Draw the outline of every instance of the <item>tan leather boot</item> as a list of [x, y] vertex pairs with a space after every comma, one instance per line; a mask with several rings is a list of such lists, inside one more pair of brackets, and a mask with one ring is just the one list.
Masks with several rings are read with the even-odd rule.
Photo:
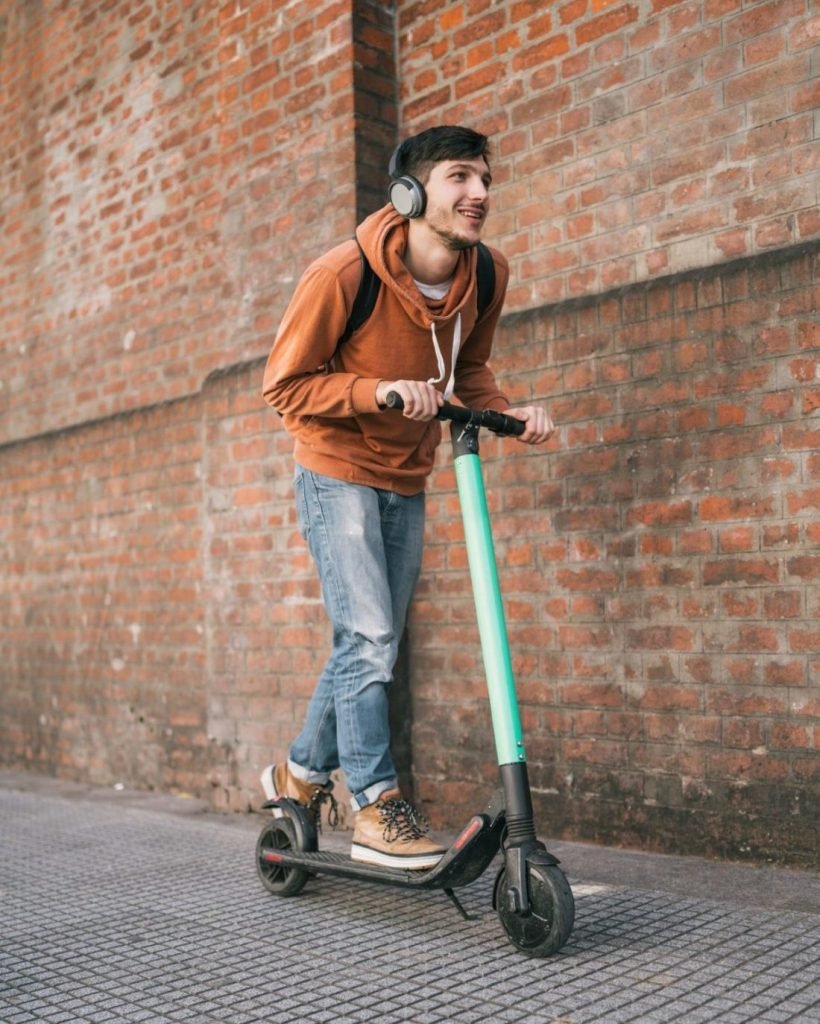
[[409, 803], [402, 799], [399, 790], [388, 790], [374, 803], [360, 810], [356, 815], [351, 852], [351, 860], [393, 868], [408, 870], [426, 870], [434, 867], [445, 853], [445, 849], [425, 836], [429, 828], [425, 817]]
[[321, 806], [325, 798], [331, 802], [330, 823], [334, 828], [337, 820], [336, 802], [331, 793], [333, 786], [332, 781], [322, 785], [305, 782], [299, 779], [290, 772], [286, 761], [277, 765], [272, 765], [263, 770], [260, 780], [268, 800], [273, 800], [283, 797], [290, 799], [308, 808], [314, 814], [318, 826]]

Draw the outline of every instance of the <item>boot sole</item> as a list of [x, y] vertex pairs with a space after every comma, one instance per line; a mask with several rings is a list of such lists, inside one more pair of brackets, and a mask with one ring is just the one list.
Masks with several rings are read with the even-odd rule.
[[365, 863], [402, 870], [428, 870], [436, 866], [444, 855], [444, 851], [433, 854], [400, 855], [384, 853], [355, 843], [351, 847], [351, 861]]
[[[276, 765], [268, 765], [262, 772], [260, 776], [260, 781], [267, 800], [269, 801], [278, 799], [279, 795], [275, 785], [274, 776], [274, 772]], [[272, 813], [274, 818], [279, 818], [283, 817], [283, 812], [277, 808], [273, 808]]]

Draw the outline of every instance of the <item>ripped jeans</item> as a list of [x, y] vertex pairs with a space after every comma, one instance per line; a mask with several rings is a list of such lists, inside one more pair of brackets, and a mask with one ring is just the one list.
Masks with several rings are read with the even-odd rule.
[[407, 498], [390, 491], [338, 481], [297, 465], [295, 483], [299, 529], [308, 544], [318, 570], [326, 610], [332, 626], [332, 651], [311, 699], [302, 731], [290, 747], [289, 764], [292, 773], [306, 782], [325, 784], [334, 768], [342, 767], [355, 811], [377, 800], [381, 793], [398, 785], [390, 749], [388, 692], [408, 609], [420, 571], [424, 529], [424, 492]]

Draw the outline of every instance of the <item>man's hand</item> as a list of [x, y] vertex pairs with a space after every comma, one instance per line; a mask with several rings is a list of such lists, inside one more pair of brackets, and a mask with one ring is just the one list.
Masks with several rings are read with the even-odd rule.
[[515, 439], [531, 445], [543, 443], [551, 437], [555, 430], [555, 426], [551, 418], [544, 408], [535, 406], [518, 408], [505, 410], [506, 414], [525, 423], [526, 427], [525, 432]]
[[387, 393], [394, 391], [400, 395], [403, 401], [403, 415], [409, 419], [422, 421], [434, 419], [444, 400], [442, 395], [431, 385], [425, 382], [409, 380], [381, 381], [376, 388], [376, 401], [381, 407], [386, 404]]

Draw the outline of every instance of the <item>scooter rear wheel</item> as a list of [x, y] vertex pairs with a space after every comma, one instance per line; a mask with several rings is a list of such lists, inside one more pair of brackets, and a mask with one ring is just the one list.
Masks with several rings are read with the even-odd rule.
[[519, 950], [533, 957], [546, 957], [558, 951], [568, 939], [574, 923], [574, 901], [570, 887], [562, 871], [559, 867], [536, 864], [527, 867], [531, 912], [526, 916], [520, 916], [507, 906], [504, 897], [506, 885], [506, 870], [502, 868], [496, 881], [496, 896], [495, 903], [500, 921], [509, 939]]
[[265, 857], [265, 853], [292, 849], [298, 847], [294, 825], [286, 818], [275, 818], [266, 824], [261, 831], [256, 844], [256, 869], [263, 886], [270, 892], [283, 897], [295, 896], [302, 890], [309, 877], [309, 873], [302, 869], [275, 863]]

